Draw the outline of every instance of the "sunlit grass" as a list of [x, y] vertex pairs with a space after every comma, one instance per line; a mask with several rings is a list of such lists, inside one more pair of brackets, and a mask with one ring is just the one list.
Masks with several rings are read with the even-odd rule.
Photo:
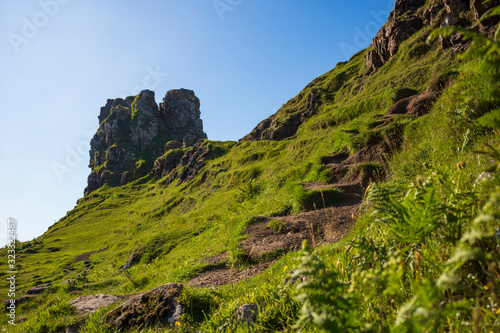
[[[18, 307], [18, 318], [27, 317], [26, 323], [13, 328], [12, 332], [54, 332], [71, 323], [81, 320], [83, 332], [109, 332], [100, 319], [105, 309], [87, 318], [79, 316], [67, 305], [73, 297], [103, 293], [123, 295], [141, 292], [169, 282], [186, 282], [208, 265], [204, 259], [227, 251], [229, 267], [245, 267], [239, 242], [245, 235], [245, 228], [254, 216], [276, 216], [284, 213], [293, 214], [329, 205], [341, 199], [342, 193], [335, 189], [319, 192], [305, 191], [300, 184], [306, 181], [327, 181], [332, 177], [320, 162], [321, 156], [342, 152], [355, 152], [366, 145], [374, 135], [386, 136], [384, 131], [375, 132], [371, 127], [376, 116], [384, 114], [394, 101], [396, 91], [403, 87], [423, 91], [433, 79], [447, 70], [456, 60], [437, 49], [423, 44], [429, 29], [424, 29], [403, 44], [394, 59], [373, 75], [366, 75], [365, 50], [319, 78], [316, 85], [323, 102], [317, 113], [302, 126], [294, 137], [278, 142], [204, 142], [210, 150], [210, 158], [194, 180], [181, 184], [175, 181], [167, 186], [164, 179], [157, 180], [152, 174], [121, 187], [104, 187], [79, 200], [78, 205], [34, 242], [23, 243], [18, 250], [19, 277], [17, 287], [19, 296], [34, 285], [52, 282], [52, 290]], [[389, 161], [386, 183], [379, 184], [401, 196], [423, 175], [435, 166], [449, 168], [457, 178], [453, 185], [460, 189], [474, 189], [477, 178], [491, 161], [474, 151], [489, 143], [498, 144], [498, 134], [480, 128], [474, 123], [472, 110], [477, 106], [473, 101], [458, 102], [452, 93], [445, 92], [437, 101], [429, 114], [420, 118], [398, 117], [392, 126], [401, 131], [402, 145]], [[393, 304], [376, 292], [382, 278], [394, 278], [378, 270], [379, 258], [390, 250], [390, 227], [376, 221], [371, 207], [365, 203], [363, 213], [347, 237], [338, 243], [321, 246], [315, 251], [342, 280], [356, 282], [355, 298], [365, 294], [371, 302], [359, 304], [359, 320], [368, 323], [383, 319], [387, 327], [395, 321], [398, 308], [410, 300], [418, 283], [439, 278], [444, 261], [452, 255], [452, 246], [437, 235], [408, 255], [405, 275], [412, 277], [397, 291], [391, 290], [386, 294], [394, 298]], [[294, 331], [301, 305], [294, 297], [295, 286], [284, 282], [299, 260], [299, 253], [289, 253], [260, 275], [238, 283], [213, 289], [195, 289], [187, 287], [181, 297], [185, 312], [180, 321], [180, 329], [186, 331], [245, 331], [250, 328], [234, 319], [234, 312], [241, 304], [259, 303], [258, 318], [254, 331]], [[140, 261], [123, 272], [119, 270], [136, 251], [142, 254]], [[75, 262], [76, 257], [92, 250], [91, 263]], [[357, 167], [372, 171], [386, 166], [366, 164]], [[484, 194], [470, 212], [475, 214], [484, 202]], [[396, 261], [386, 265], [389, 273], [402, 263]], [[70, 294], [69, 281], [73, 281], [77, 293]], [[5, 275], [6, 261], [1, 261], [0, 272]], [[7, 317], [0, 317], [0, 326], [7, 326]], [[293, 103], [305, 103], [305, 93]], [[354, 274], [358, 269], [356, 265], [366, 268], [362, 273]], [[4, 275], [0, 287], [6, 291]], [[86, 281], [77, 278], [86, 272]], [[355, 238], [358, 248], [349, 242]], [[457, 320], [450, 327], [456, 328]]]

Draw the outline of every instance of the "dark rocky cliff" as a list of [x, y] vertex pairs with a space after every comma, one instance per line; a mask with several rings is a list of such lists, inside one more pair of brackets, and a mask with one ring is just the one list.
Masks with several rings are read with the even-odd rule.
[[[500, 4], [500, 0], [493, 0], [485, 4], [482, 0], [397, 0], [394, 9], [390, 14], [388, 20], [378, 32], [372, 43], [371, 47], [367, 55], [367, 64], [370, 69], [374, 71], [386, 64], [398, 51], [400, 44], [426, 25], [434, 27], [456, 25], [467, 27], [471, 27], [480, 16], [489, 9]], [[454, 51], [465, 51], [466, 45], [463, 40], [457, 35], [446, 38], [440, 38], [440, 44], [443, 49], [453, 48]], [[495, 20], [486, 20], [480, 24], [480, 29], [485, 32], [494, 25]]]
[[136, 96], [131, 96], [124, 99], [110, 99], [101, 109], [99, 117], [100, 127], [91, 141], [90, 158], [90, 167], [92, 171], [88, 178], [88, 185], [85, 190], [85, 195], [106, 184], [113, 186], [122, 185], [144, 176], [152, 171], [154, 161], [169, 149], [194, 145], [199, 139], [207, 139], [200, 116], [200, 103], [193, 91], [184, 89], [168, 91], [159, 107], [155, 101], [154, 91], [145, 90]]

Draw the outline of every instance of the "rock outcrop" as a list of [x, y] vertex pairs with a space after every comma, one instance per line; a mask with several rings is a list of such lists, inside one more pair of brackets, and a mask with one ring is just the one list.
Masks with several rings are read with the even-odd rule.
[[240, 321], [248, 324], [252, 324], [255, 323], [258, 311], [258, 305], [256, 304], [244, 304], [236, 309], [235, 314], [236, 318]]
[[428, 25], [434, 26], [438, 26], [437, 21], [438, 23], [440, 15], [441, 13], [444, 8], [443, 4], [438, 2], [439, 3], [434, 3], [428, 8], [423, 12], [424, 23]]
[[313, 88], [306, 95], [306, 99], [305, 103], [301, 103], [304, 96], [300, 95], [286, 103], [278, 112], [260, 123], [247, 135], [240, 140], [248, 141], [269, 140], [282, 140], [295, 135], [300, 125], [302, 125], [306, 120], [317, 112], [319, 104], [319, 94], [317, 90]]
[[34, 295], [38, 295], [43, 293], [50, 287], [50, 283], [47, 284], [39, 286], [36, 286], [30, 289], [26, 292], [26, 296]]
[[[427, 1], [423, 0], [397, 0], [394, 9], [390, 14], [387, 21], [374, 38], [366, 59], [369, 68], [374, 71], [386, 64], [398, 51], [401, 44], [425, 25], [429, 25], [435, 27], [457, 25], [471, 26], [476, 22], [469, 21], [472, 15], [476, 21], [489, 9], [500, 4], [500, 0], [494, 0], [484, 4], [482, 0], [437, 0], [431, 1], [429, 6], [424, 10], [423, 8]], [[465, 50], [467, 46], [461, 38], [457, 34], [446, 38], [441, 37], [439, 41], [444, 50], [452, 48], [452, 51], [461, 52]], [[483, 21], [480, 25], [483, 32], [499, 22], [497, 17]]]
[[[399, 51], [402, 43], [426, 26], [434, 27], [455, 25], [472, 28], [479, 17], [494, 6], [499, 4], [500, 0], [493, 0], [485, 5], [482, 0], [396, 0], [394, 8], [389, 15], [387, 21], [377, 33], [366, 55], [366, 63], [371, 74], [389, 62]], [[300, 126], [316, 113], [323, 102], [332, 98], [332, 90], [327, 93], [317, 86], [321, 81], [321, 77], [312, 82], [296, 97], [288, 102], [273, 115], [259, 123], [251, 132], [239, 141], [280, 140], [288, 139], [296, 134]], [[470, 44], [458, 34], [446, 37], [442, 36], [438, 40], [443, 51], [457, 53], [465, 51]], [[435, 97], [430, 95], [421, 96], [415, 99], [408, 112], [405, 107], [405, 113], [420, 115], [426, 112]], [[483, 32], [498, 22], [498, 18], [493, 20], [487, 20], [480, 24]], [[337, 83], [341, 86], [343, 81], [341, 76]], [[163, 162], [167, 164], [171, 161], [167, 159]], [[422, 40], [427, 36], [423, 35]]]
[[203, 132], [203, 126], [202, 121], [200, 118], [200, 102], [192, 90], [180, 89], [178, 90], [170, 90], [165, 96], [162, 103], [160, 104], [159, 111], [165, 121], [164, 123], [165, 129], [170, 135], [172, 139], [179, 142], [183, 142], [183, 140], [191, 140], [202, 137], [206, 139], [206, 135]]
[[[424, 23], [422, 18], [417, 13], [418, 9], [425, 4], [425, 0], [397, 0], [394, 9], [390, 14], [388, 20], [385, 24], [378, 32], [375, 38], [373, 39], [371, 48], [367, 55], [367, 66], [374, 71], [386, 64], [398, 51], [401, 44], [416, 32], [422, 28]], [[400, 19], [402, 15], [405, 15], [404, 19]]]
[[[164, 178], [161, 184], [168, 185], [177, 180], [180, 184], [191, 180], [205, 167], [208, 161], [225, 154], [230, 150], [234, 143], [228, 144], [203, 141], [198, 141], [191, 147], [173, 148], [157, 159], [154, 164], [153, 172], [157, 178]], [[204, 182], [210, 174], [213, 176], [221, 171], [214, 169], [205, 171], [201, 175], [200, 181]]]
[[9, 299], [2, 301], [4, 302], [6, 311], [9, 311], [9, 307], [14, 306], [14, 307], [31, 300], [32, 299], [48, 290], [50, 286], [50, 283], [47, 284], [33, 287], [27, 291], [25, 296], [20, 297], [16, 299]]
[[101, 109], [99, 117], [100, 127], [91, 141], [90, 158], [90, 167], [92, 171], [88, 178], [88, 184], [84, 194], [88, 194], [106, 184], [113, 186], [122, 185], [141, 177], [152, 171], [154, 160], [160, 156], [172, 146], [183, 145], [191, 146], [201, 139], [206, 139], [200, 114], [200, 103], [193, 91], [185, 89], [167, 91], [162, 103], [158, 106], [155, 100], [154, 92], [147, 90], [142, 91], [139, 95], [128, 97], [124, 99], [110, 99]]
[[469, 9], [469, 0], [442, 0], [442, 2], [448, 14], [458, 16], [463, 12]]
[[432, 106], [435, 100], [438, 98], [439, 94], [431, 92], [424, 92], [424, 93], [416, 95], [401, 99], [392, 106], [385, 115], [388, 116], [399, 114], [406, 114], [413, 115], [419, 117], [423, 115], [428, 113]]
[[169, 283], [138, 295], [104, 315], [104, 319], [107, 324], [115, 330], [142, 327], [140, 328], [150, 327], [154, 325], [161, 325], [165, 326], [174, 324], [179, 318], [182, 313], [182, 307], [179, 303], [177, 297], [179, 297], [183, 288], [182, 284], [173, 283]]

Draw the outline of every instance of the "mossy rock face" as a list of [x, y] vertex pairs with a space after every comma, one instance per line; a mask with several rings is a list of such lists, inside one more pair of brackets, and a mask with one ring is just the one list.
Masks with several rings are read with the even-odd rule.
[[162, 156], [155, 161], [154, 166], [154, 173], [156, 177], [161, 178], [169, 173], [177, 167], [180, 163], [183, 156], [184, 156], [185, 150], [181, 149], [172, 149], [167, 152]]
[[[168, 91], [163, 102], [158, 106], [155, 101], [154, 92], [147, 90], [142, 91], [139, 95], [125, 99], [108, 100], [107, 104], [101, 108], [101, 113], [99, 117], [100, 127], [91, 141], [90, 164], [92, 171], [84, 194], [88, 194], [106, 184], [112, 186], [124, 185], [148, 174], [153, 169], [154, 161], [170, 148], [182, 148], [183, 144], [189, 146], [206, 137], [200, 117], [199, 102], [193, 91], [184, 89]], [[106, 177], [110, 173], [98, 173], [102, 169], [109, 171], [114, 177]], [[167, 148], [166, 143], [170, 143]]]
[[183, 288], [182, 284], [173, 283], [169, 283], [146, 292], [134, 297], [120, 306], [104, 315], [103, 319], [113, 330], [149, 327], [155, 326], [159, 324], [165, 326], [174, 322], [178, 319], [182, 312], [182, 308], [177, 299], [180, 295]]
[[[206, 165], [207, 161], [219, 158], [227, 154], [234, 145], [234, 142], [223, 142], [203, 140], [199, 140], [191, 147], [184, 146], [180, 149], [172, 149], [168, 151], [154, 162], [153, 174], [158, 178], [166, 177], [163, 184], [167, 185], [177, 180], [181, 183], [187, 182], [194, 178], [202, 168]], [[202, 179], [206, 179], [208, 173], [205, 173]]]

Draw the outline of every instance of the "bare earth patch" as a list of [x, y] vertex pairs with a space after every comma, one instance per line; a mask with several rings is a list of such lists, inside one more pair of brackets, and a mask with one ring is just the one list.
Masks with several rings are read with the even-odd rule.
[[[316, 246], [320, 244], [338, 241], [349, 232], [350, 227], [355, 220], [360, 204], [360, 200], [352, 200], [347, 202], [330, 207], [300, 214], [291, 216], [267, 218], [263, 218], [264, 222], [251, 226], [247, 230], [248, 237], [240, 243], [243, 249], [248, 256], [254, 260], [258, 260], [273, 253], [282, 254], [300, 249], [303, 241], [307, 240], [310, 245]], [[280, 233], [268, 227], [269, 223], [274, 220], [279, 220], [286, 223], [286, 228]]]
[[242, 270], [226, 268], [223, 266], [211, 267], [198, 275], [185, 284], [192, 287], [201, 288], [216, 287], [237, 282], [243, 280], [256, 276], [272, 265], [274, 261], [262, 263]]
[[106, 247], [106, 248], [81, 254], [82, 255], [78, 255], [74, 261], [74, 262], [78, 262], [82, 261], [91, 263], [93, 262], [90, 258], [91, 255], [95, 253], [102, 252], [108, 250], [108, 247]]
[[[216, 287], [244, 280], [258, 275], [272, 265], [276, 259], [288, 252], [300, 249], [303, 241], [307, 240], [309, 244], [316, 246], [320, 244], [338, 241], [348, 233], [357, 216], [361, 201], [361, 195], [352, 193], [360, 191], [357, 184], [347, 184], [345, 189], [346, 196], [343, 202], [334, 206], [290, 216], [278, 217], [259, 217], [259, 223], [247, 228], [246, 232], [248, 236], [239, 243], [250, 261], [259, 263], [251, 267], [241, 270], [227, 268], [225, 261], [227, 253], [222, 253], [216, 256], [204, 259], [205, 262], [213, 264], [185, 284], [199, 288]], [[269, 227], [269, 223], [277, 220], [284, 222], [286, 226], [280, 233]], [[334, 186], [318, 183], [303, 184], [307, 190], [328, 188]]]
[[203, 261], [207, 263], [213, 264], [217, 264], [223, 262], [227, 257], [227, 252], [223, 252], [219, 254], [218, 255], [206, 258]]

